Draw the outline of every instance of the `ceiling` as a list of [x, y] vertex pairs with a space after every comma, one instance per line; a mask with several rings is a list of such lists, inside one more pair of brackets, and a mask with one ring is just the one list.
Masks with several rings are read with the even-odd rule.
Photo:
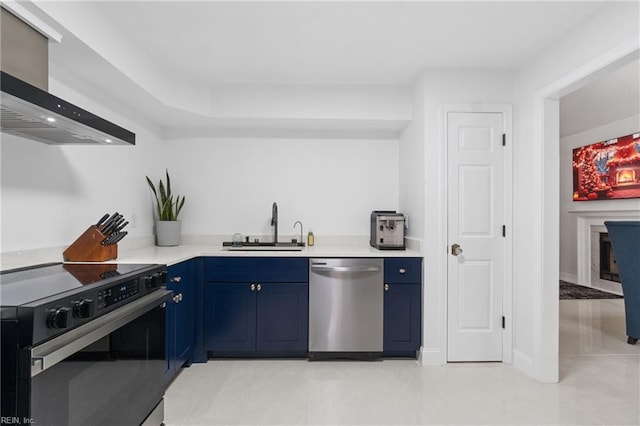
[[[640, 62], [636, 60], [569, 94], [560, 99], [560, 136], [564, 137], [640, 114]], [[640, 131], [640, 122], [635, 130]]]
[[162, 71], [209, 83], [239, 83], [372, 84], [410, 84], [426, 67], [449, 68], [517, 68], [596, 10], [601, 2], [593, 1], [466, 1], [358, 1], [318, 2], [296, 1], [281, 2], [213, 1], [104, 1], [91, 4], [103, 19], [108, 20], [130, 40], [131, 45], [152, 58]]
[[[339, 125], [343, 134], [397, 136], [410, 118], [385, 117], [381, 120], [318, 120], [262, 123], [260, 114], [250, 116], [208, 111], [199, 106], [215, 103], [220, 106], [220, 94], [235, 90], [241, 97], [259, 85], [283, 92], [315, 91], [324, 93], [345, 91], [346, 87], [360, 87], [366, 91], [376, 87], [389, 87], [405, 96], [409, 88], [427, 68], [503, 68], [516, 70], [535, 58], [600, 8], [605, 1], [241, 1], [80, 1], [23, 3], [34, 13], [61, 31], [64, 42], [50, 44], [51, 73], [60, 81], [75, 88], [86, 82], [81, 90], [89, 96], [118, 101], [169, 131], [223, 129], [222, 134], [241, 127], [257, 134], [264, 133], [267, 128], [315, 127], [321, 134], [334, 131]], [[634, 103], [625, 87], [638, 73], [637, 65], [612, 76], [608, 83], [598, 82], [564, 97], [561, 103], [563, 135], [578, 132], [606, 118], [612, 109], [601, 108], [603, 99], [615, 95], [619, 105]], [[97, 40], [86, 41], [85, 34], [92, 34]], [[633, 115], [629, 108], [619, 113]]]

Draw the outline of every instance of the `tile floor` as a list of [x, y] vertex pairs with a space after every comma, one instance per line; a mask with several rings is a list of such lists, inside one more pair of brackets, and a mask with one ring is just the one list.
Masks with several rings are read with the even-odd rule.
[[562, 300], [560, 304], [560, 368], [561, 380], [559, 384], [540, 384], [525, 376], [512, 366], [494, 363], [478, 364], [451, 364], [440, 367], [422, 367], [412, 360], [386, 360], [379, 362], [308, 362], [304, 360], [213, 360], [184, 369], [166, 392], [165, 419], [167, 425], [374, 425], [477, 424], [534, 425], [551, 424], [596, 425], [640, 425], [640, 344], [628, 346], [624, 332], [623, 300]]

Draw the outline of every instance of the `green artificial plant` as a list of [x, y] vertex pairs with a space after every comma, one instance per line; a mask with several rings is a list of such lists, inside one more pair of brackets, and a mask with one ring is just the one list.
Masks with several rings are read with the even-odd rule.
[[171, 190], [170, 179], [167, 168], [166, 173], [166, 187], [161, 178], [158, 187], [158, 191], [148, 176], [146, 176], [147, 181], [156, 198], [158, 217], [158, 221], [177, 221], [178, 215], [185, 203], [185, 196], [177, 196], [175, 200]]

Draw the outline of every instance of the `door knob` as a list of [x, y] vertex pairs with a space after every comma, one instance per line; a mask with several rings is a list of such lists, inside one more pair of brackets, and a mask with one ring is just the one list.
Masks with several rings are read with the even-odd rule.
[[462, 255], [463, 250], [459, 244], [455, 243], [451, 246], [451, 254], [454, 256], [459, 256], [461, 253]]

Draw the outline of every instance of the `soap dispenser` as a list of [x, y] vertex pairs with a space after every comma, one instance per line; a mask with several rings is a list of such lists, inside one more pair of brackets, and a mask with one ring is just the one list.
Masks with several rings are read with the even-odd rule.
[[315, 240], [315, 238], [312, 230], [310, 229], [307, 236], [307, 246], [314, 246]]

